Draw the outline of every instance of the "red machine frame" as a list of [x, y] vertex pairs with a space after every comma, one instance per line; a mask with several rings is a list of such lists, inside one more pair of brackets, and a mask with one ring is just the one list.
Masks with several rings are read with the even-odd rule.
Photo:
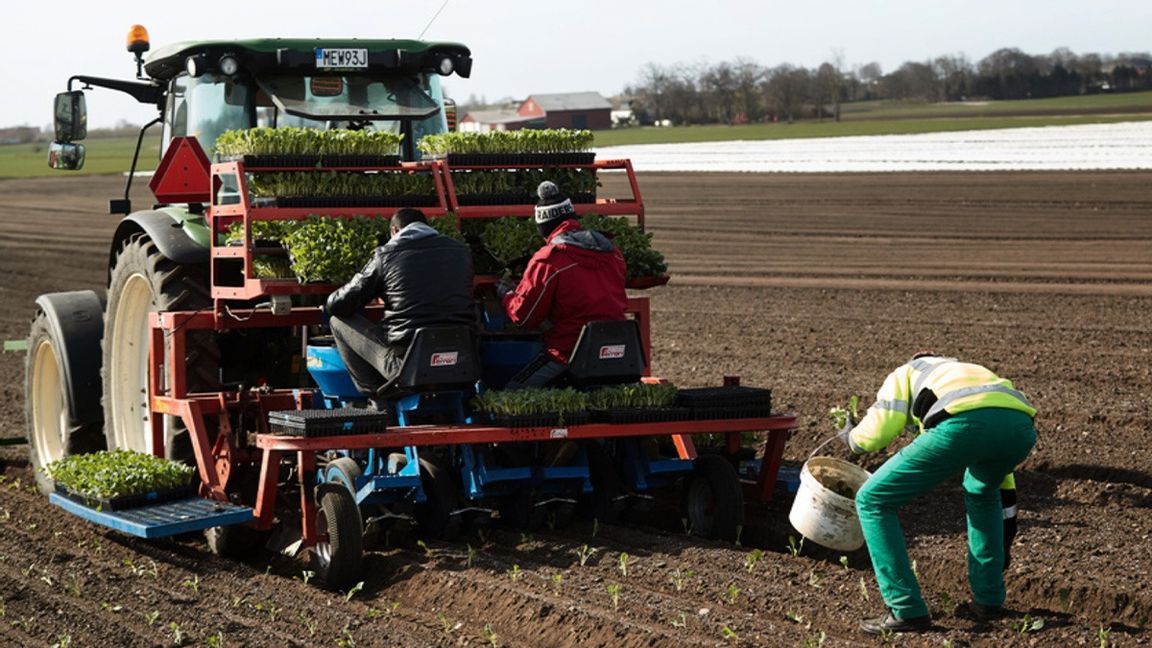
[[[274, 167], [245, 168], [243, 162], [225, 162], [211, 166], [211, 203], [207, 212], [211, 241], [213, 311], [198, 312], [171, 311], [151, 314], [149, 351], [150, 421], [154, 453], [164, 456], [164, 415], [179, 416], [189, 431], [202, 485], [201, 496], [228, 502], [227, 486], [239, 468], [260, 466], [253, 525], [262, 530], [272, 527], [281, 465], [294, 454], [299, 478], [304, 547], [321, 539], [315, 526], [316, 510], [311, 488], [315, 483], [315, 453], [331, 449], [355, 449], [648, 436], [671, 436], [681, 459], [695, 459], [694, 434], [726, 434], [729, 455], [740, 450], [742, 431], [767, 431], [759, 480], [743, 482], [747, 497], [765, 502], [771, 498], [786, 439], [796, 424], [793, 415], [776, 415], [757, 418], [629, 424], [591, 424], [562, 427], [503, 428], [478, 425], [423, 425], [392, 429], [382, 434], [313, 438], [277, 436], [269, 432], [266, 415], [269, 411], [308, 408], [311, 394], [303, 390], [266, 388], [247, 392], [189, 393], [184, 359], [188, 335], [193, 331], [314, 326], [322, 322], [318, 307], [297, 307], [282, 315], [251, 309], [224, 309], [225, 300], [243, 300], [272, 295], [326, 294], [338, 287], [330, 284], [302, 284], [294, 280], [261, 280], [252, 276], [253, 242], [250, 229], [253, 221], [302, 219], [318, 209], [254, 207], [249, 200], [246, 173], [256, 171], [292, 171], [315, 170]], [[432, 217], [454, 212], [460, 219], [532, 215], [533, 205], [460, 206], [452, 178], [453, 171], [479, 169], [540, 168], [536, 165], [452, 167], [440, 160], [374, 168], [374, 170], [432, 174], [439, 205], [423, 210]], [[583, 164], [566, 164], [559, 167], [625, 171], [633, 196], [625, 200], [601, 199], [580, 208], [601, 215], [634, 215], [643, 228], [645, 207], [629, 160], [606, 160]], [[649, 302], [647, 296], [628, 298], [628, 311], [638, 320], [646, 358], [651, 351]], [[241, 259], [245, 279], [242, 286], [218, 286], [216, 259]], [[254, 412], [257, 432], [242, 445], [235, 442], [228, 412]], [[324, 208], [323, 214], [336, 217], [369, 216], [389, 217], [397, 208]], [[243, 221], [244, 245], [235, 248], [217, 244], [231, 222]], [[238, 202], [220, 205], [221, 190], [226, 186], [238, 192]], [[218, 428], [215, 443], [209, 441], [207, 417], [216, 416]], [[496, 277], [477, 277], [477, 285], [494, 282]], [[325, 170], [366, 170], [362, 167], [330, 167]], [[224, 177], [235, 177], [235, 185], [226, 185]]]

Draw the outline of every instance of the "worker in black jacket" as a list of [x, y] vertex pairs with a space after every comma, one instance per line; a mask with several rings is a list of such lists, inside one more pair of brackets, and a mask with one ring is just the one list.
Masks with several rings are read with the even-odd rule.
[[[427, 326], [467, 324], [476, 327], [477, 313], [472, 294], [473, 273], [471, 252], [465, 244], [438, 233], [419, 210], [405, 208], [397, 211], [390, 221], [391, 240], [375, 250], [371, 260], [347, 283], [329, 296], [326, 306], [337, 348], [357, 388], [370, 396], [380, 395], [398, 375], [416, 329]], [[384, 302], [384, 315], [378, 324], [368, 319], [361, 310], [377, 297]]]

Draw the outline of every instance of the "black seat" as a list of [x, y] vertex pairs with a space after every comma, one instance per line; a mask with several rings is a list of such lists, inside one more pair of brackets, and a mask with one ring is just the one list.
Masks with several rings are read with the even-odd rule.
[[592, 321], [582, 328], [569, 361], [567, 377], [574, 386], [581, 387], [592, 385], [632, 383], [638, 382], [646, 367], [646, 359], [640, 336], [638, 323], [631, 319], [614, 321]]
[[463, 389], [472, 387], [480, 376], [476, 337], [472, 327], [464, 325], [455, 326], [425, 327], [417, 329], [410, 344], [398, 376], [379, 389], [377, 394], [390, 396], [441, 390]]

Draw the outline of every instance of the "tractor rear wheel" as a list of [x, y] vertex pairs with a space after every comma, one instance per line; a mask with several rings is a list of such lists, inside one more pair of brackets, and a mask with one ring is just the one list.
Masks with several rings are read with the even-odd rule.
[[73, 422], [70, 415], [61, 349], [63, 341], [56, 339], [45, 314], [39, 313], [32, 323], [25, 366], [25, 408], [30, 457], [37, 485], [42, 493], [47, 494], [53, 491], [53, 482], [44, 472], [45, 466], [66, 456], [102, 450], [104, 441], [100, 423], [77, 424]]
[[362, 522], [359, 510], [350, 491], [339, 484], [327, 483], [317, 487], [317, 531], [327, 537], [313, 546], [313, 565], [317, 575], [331, 590], [349, 590], [362, 576], [363, 549], [362, 540]]
[[719, 455], [701, 455], [695, 460], [694, 471], [687, 481], [684, 498], [687, 517], [693, 532], [701, 537], [735, 541], [744, 520], [744, 507], [742, 486], [737, 473], [731, 464]]
[[[212, 307], [206, 266], [178, 264], [164, 256], [147, 235], [137, 234], [126, 240], [117, 255], [110, 276], [104, 326], [102, 367], [105, 431], [108, 449], [127, 449], [152, 453], [151, 419], [149, 385], [149, 314], [160, 311], [195, 311]], [[214, 334], [210, 331], [198, 331], [188, 334], [184, 362], [187, 374], [187, 389], [191, 392], [218, 389], [219, 354]], [[190, 462], [194, 460], [188, 431], [177, 417], [167, 417], [165, 423], [165, 454], [168, 458]]]

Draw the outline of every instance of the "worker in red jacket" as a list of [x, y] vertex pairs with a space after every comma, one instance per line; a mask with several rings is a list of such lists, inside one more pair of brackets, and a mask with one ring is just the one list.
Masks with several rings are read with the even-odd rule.
[[553, 182], [543, 181], [538, 188], [539, 201], [535, 209], [535, 223], [547, 243], [533, 255], [518, 286], [502, 281], [496, 287], [507, 316], [515, 323], [526, 329], [543, 328], [544, 352], [511, 379], [506, 389], [546, 386], [553, 383], [566, 372], [568, 360], [583, 326], [592, 321], [624, 319], [627, 302], [625, 287], [626, 267], [622, 254], [601, 232], [583, 229], [571, 201]]

